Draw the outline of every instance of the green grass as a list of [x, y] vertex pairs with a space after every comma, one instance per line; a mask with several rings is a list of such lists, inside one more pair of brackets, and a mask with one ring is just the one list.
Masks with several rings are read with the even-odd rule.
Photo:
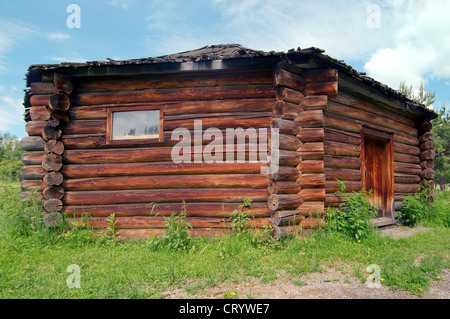
[[[430, 287], [430, 280], [435, 279], [449, 264], [450, 230], [434, 224], [430, 231], [413, 235], [409, 238], [395, 240], [374, 234], [358, 242], [336, 233], [318, 233], [305, 240], [289, 239], [274, 245], [264, 244], [256, 245], [244, 236], [236, 237], [227, 236], [213, 240], [199, 238], [192, 240], [188, 249], [155, 249], [152, 241], [115, 242], [109, 239], [93, 240], [88, 232], [74, 231], [60, 235], [36, 230], [26, 235], [19, 235], [11, 231], [13, 226], [10, 221], [16, 209], [24, 208], [17, 201], [19, 189], [9, 186], [0, 190], [0, 298], [161, 298], [164, 291], [176, 288], [186, 288], [188, 294], [194, 294], [226, 281], [239, 283], [248, 281], [253, 276], [264, 282], [276, 281], [280, 273], [291, 277], [293, 283], [301, 285], [300, 276], [312, 272], [321, 271], [330, 265], [346, 271], [348, 275], [356, 275], [363, 283], [369, 274], [365, 270], [371, 263], [380, 265], [384, 285], [419, 295]], [[80, 266], [81, 288], [68, 288], [66, 281], [71, 274], [66, 270], [71, 263]], [[418, 256], [422, 260], [417, 264]]]

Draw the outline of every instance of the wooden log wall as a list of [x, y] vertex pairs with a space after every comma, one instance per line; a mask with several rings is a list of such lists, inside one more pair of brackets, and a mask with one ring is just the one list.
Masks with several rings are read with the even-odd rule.
[[420, 145], [420, 165], [422, 169], [420, 173], [421, 182], [420, 184], [426, 188], [430, 187], [431, 195], [433, 195], [434, 191], [434, 180], [436, 175], [434, 169], [434, 162], [436, 155], [435, 147], [434, 142], [434, 136], [432, 132], [432, 123], [428, 121], [422, 122], [419, 127], [420, 133], [419, 139]]
[[276, 124], [272, 127], [284, 128], [281, 133], [296, 137], [297, 141], [290, 143], [296, 147], [296, 153], [300, 156], [300, 160], [280, 169], [287, 170], [292, 169], [295, 165], [295, 183], [291, 175], [271, 181], [269, 188], [270, 196], [268, 200], [268, 207], [273, 210], [272, 220], [275, 230], [275, 238], [284, 237], [291, 231], [303, 232], [307, 229], [324, 226], [325, 179], [324, 162], [324, 111], [327, 107], [328, 97], [337, 95], [337, 70], [301, 70], [297, 73], [280, 67], [275, 73], [275, 84], [278, 88], [277, 101], [274, 107], [274, 113]]
[[[34, 82], [28, 95], [29, 103], [26, 116], [28, 121], [26, 127], [29, 137], [23, 139], [22, 144], [27, 150], [22, 159], [25, 164], [21, 171], [24, 193], [36, 188], [44, 197], [48, 207], [67, 214], [71, 220], [77, 220], [84, 215], [92, 216], [89, 221], [94, 227], [103, 228], [109, 214], [116, 213], [119, 238], [146, 237], [161, 234], [164, 217], [181, 211], [184, 203], [187, 219], [195, 228], [194, 234], [216, 234], [229, 231], [230, 215], [243, 201], [243, 197], [252, 199], [252, 206], [244, 210], [254, 218], [250, 226], [270, 225], [271, 210], [267, 206], [269, 178], [261, 173], [261, 168], [268, 164], [249, 162], [249, 151], [259, 149], [247, 140], [235, 150], [235, 157], [243, 153], [246, 159], [246, 163], [172, 163], [171, 148], [181, 140], [171, 138], [172, 130], [179, 127], [193, 129], [195, 120], [202, 120], [203, 130], [213, 127], [222, 130], [225, 143], [225, 128], [265, 128], [270, 130], [273, 112], [279, 112], [279, 120], [292, 122], [292, 110], [279, 105], [274, 107], [277, 92], [273, 84], [273, 69], [252, 69], [191, 74], [155, 75], [125, 77], [72, 79], [73, 91], [63, 96], [60, 91], [56, 92], [51, 82]], [[136, 143], [117, 145], [106, 144], [106, 131], [107, 109], [114, 107], [144, 106], [164, 106], [164, 137], [161, 143], [144, 144]], [[294, 172], [281, 169], [277, 177], [295, 180], [298, 173], [294, 166], [300, 160], [293, 148], [292, 137], [285, 133], [280, 142], [284, 147], [280, 160], [287, 165], [292, 165]], [[53, 105], [57, 105], [58, 113], [48, 112]], [[48, 186], [53, 186], [52, 191], [44, 191]], [[204, 140], [204, 148], [210, 141]], [[281, 121], [282, 131], [286, 128]]]
[[419, 183], [421, 179], [431, 171], [425, 171], [431, 164], [431, 152], [427, 153], [432, 145], [431, 143], [421, 144], [432, 139], [429, 131], [421, 131], [417, 126], [415, 118], [406, 116], [385, 106], [367, 102], [348, 93], [341, 91], [337, 97], [330, 99], [324, 118], [325, 125], [324, 146], [324, 158], [326, 182], [326, 206], [337, 206], [344, 200], [334, 194], [340, 188], [336, 179], [346, 182], [348, 192], [361, 190], [363, 186], [361, 168], [362, 163], [360, 146], [361, 142], [361, 131], [363, 126], [393, 134], [394, 144], [394, 191], [395, 195], [394, 210], [394, 217], [397, 217], [404, 197], [408, 194], [417, 192], [420, 188]]

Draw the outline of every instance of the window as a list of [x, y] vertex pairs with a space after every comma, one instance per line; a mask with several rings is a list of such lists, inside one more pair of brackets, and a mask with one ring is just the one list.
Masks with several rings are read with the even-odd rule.
[[163, 137], [163, 112], [162, 107], [121, 107], [117, 108], [109, 108], [107, 114], [107, 122], [106, 143], [109, 144], [146, 143], [157, 142], [161, 142]]

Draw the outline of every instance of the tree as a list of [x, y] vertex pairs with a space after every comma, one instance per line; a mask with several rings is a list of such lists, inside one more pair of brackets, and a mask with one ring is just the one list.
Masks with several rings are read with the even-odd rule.
[[436, 177], [435, 182], [441, 185], [441, 189], [450, 182], [450, 114], [444, 103], [437, 112], [438, 116], [436, 119], [432, 120], [433, 127], [432, 129], [434, 136], [435, 148], [438, 154], [435, 160], [435, 165]]
[[[436, 174], [435, 183], [440, 184], [441, 188], [450, 182], [450, 115], [444, 103], [439, 110], [435, 110], [439, 117], [431, 121], [433, 125], [432, 131], [434, 135], [435, 148], [438, 154], [435, 160], [435, 170]], [[401, 82], [398, 91], [410, 99], [418, 103], [424, 104], [428, 109], [435, 101], [435, 91], [431, 92], [424, 89], [423, 81], [420, 86], [417, 95], [414, 91], [412, 84], [408, 87], [405, 82]]]
[[418, 103], [423, 104], [428, 108], [434, 103], [436, 99], [435, 95], [435, 91], [431, 92], [432, 91], [426, 91], [424, 87], [424, 83], [422, 81], [417, 94], [415, 93], [412, 84], [408, 87], [405, 82], [401, 82], [398, 91], [410, 99]]
[[21, 158], [24, 151], [20, 146], [20, 140], [16, 137], [8, 133], [0, 135], [0, 179], [5, 180], [17, 180], [19, 176], [20, 169], [23, 165]]

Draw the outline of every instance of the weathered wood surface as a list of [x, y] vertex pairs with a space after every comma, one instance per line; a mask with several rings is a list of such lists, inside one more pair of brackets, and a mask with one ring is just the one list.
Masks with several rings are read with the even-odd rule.
[[307, 110], [309, 111], [304, 111], [300, 113], [299, 114], [295, 119], [296, 122], [299, 123], [302, 128], [318, 128], [323, 127], [324, 123], [324, 119], [323, 112], [322, 110]]
[[295, 194], [273, 194], [268, 197], [267, 202], [268, 207], [272, 210], [276, 211], [280, 209], [294, 209], [304, 202], [303, 201], [302, 199], [299, 195]]
[[359, 170], [362, 164], [361, 158], [357, 157], [335, 156], [330, 156], [326, 155], [324, 159], [324, 163], [325, 167], [329, 168], [344, 169], [355, 169]]
[[274, 75], [274, 85], [278, 87], [286, 87], [291, 89], [296, 90], [301, 92], [305, 88], [307, 84], [306, 82], [301, 76], [280, 68], [279, 68], [275, 70]]
[[296, 90], [291, 89], [284, 87], [278, 87], [277, 90], [276, 96], [277, 100], [280, 100], [296, 104], [301, 104], [305, 98], [304, 94]]
[[303, 160], [297, 167], [301, 173], [306, 174], [312, 174], [323, 173], [324, 171], [324, 161], [322, 160]]
[[[241, 203], [211, 203], [205, 202], [203, 203], [163, 203], [155, 204], [151, 203], [133, 204], [109, 205], [98, 205], [64, 206], [63, 213], [71, 217], [81, 217], [87, 214], [88, 216], [107, 217], [114, 211], [116, 217], [139, 216], [170, 216], [175, 212], [180, 212], [186, 209], [185, 214], [189, 217], [213, 217], [230, 218], [234, 210], [238, 209]], [[272, 212], [267, 206], [267, 202], [254, 202], [251, 206], [242, 208], [243, 212], [250, 217], [270, 217]]]
[[325, 134], [323, 128], [303, 128], [296, 136], [304, 143], [311, 143], [322, 142], [324, 139]]
[[268, 186], [268, 190], [270, 194], [297, 194], [301, 189], [301, 188], [297, 182], [293, 181], [270, 181], [269, 185]]
[[66, 179], [63, 183], [63, 187], [68, 191], [81, 191], [121, 190], [156, 189], [179, 189], [202, 188], [233, 188], [260, 189], [268, 186], [269, 181], [267, 175], [257, 174], [229, 174], [225, 175], [165, 175], [143, 176], [104, 177], [77, 179]]
[[20, 145], [24, 150], [29, 151], [42, 151], [44, 148], [45, 144], [45, 140], [40, 136], [28, 136], [23, 138], [22, 138], [20, 142]]
[[183, 189], [160, 189], [156, 190], [98, 191], [66, 191], [63, 199], [64, 205], [74, 206], [75, 205], [97, 205], [120, 204], [126, 204], [147, 203], [151, 202], [158, 203], [168, 203], [172, 202], [176, 199], [187, 203], [192, 202], [242, 202], [243, 196], [255, 202], [259, 202], [266, 201], [269, 195], [267, 189]]
[[245, 86], [200, 87], [159, 89], [149, 89], [133, 91], [105, 92], [100, 92], [78, 93], [71, 100], [72, 105], [88, 105], [111, 104], [140, 103], [147, 102], [191, 101], [204, 100], [244, 99], [256, 97], [263, 98], [275, 98], [276, 94], [276, 89], [270, 85], [249, 85]]
[[[266, 164], [256, 163], [216, 163], [212, 164], [202, 163], [183, 163], [177, 164], [170, 162], [144, 162], [140, 163], [106, 164], [87, 164], [83, 163], [74, 165], [72, 164], [65, 164], [61, 171], [65, 178], [69, 179], [93, 177], [122, 176], [136, 176], [159, 175], [180, 175], [213, 174], [240, 174], [244, 172], [247, 174], [259, 174], [262, 167], [266, 167]], [[281, 176], [295, 180], [298, 176], [298, 172], [295, 168], [287, 169], [280, 167], [279, 172]]]

